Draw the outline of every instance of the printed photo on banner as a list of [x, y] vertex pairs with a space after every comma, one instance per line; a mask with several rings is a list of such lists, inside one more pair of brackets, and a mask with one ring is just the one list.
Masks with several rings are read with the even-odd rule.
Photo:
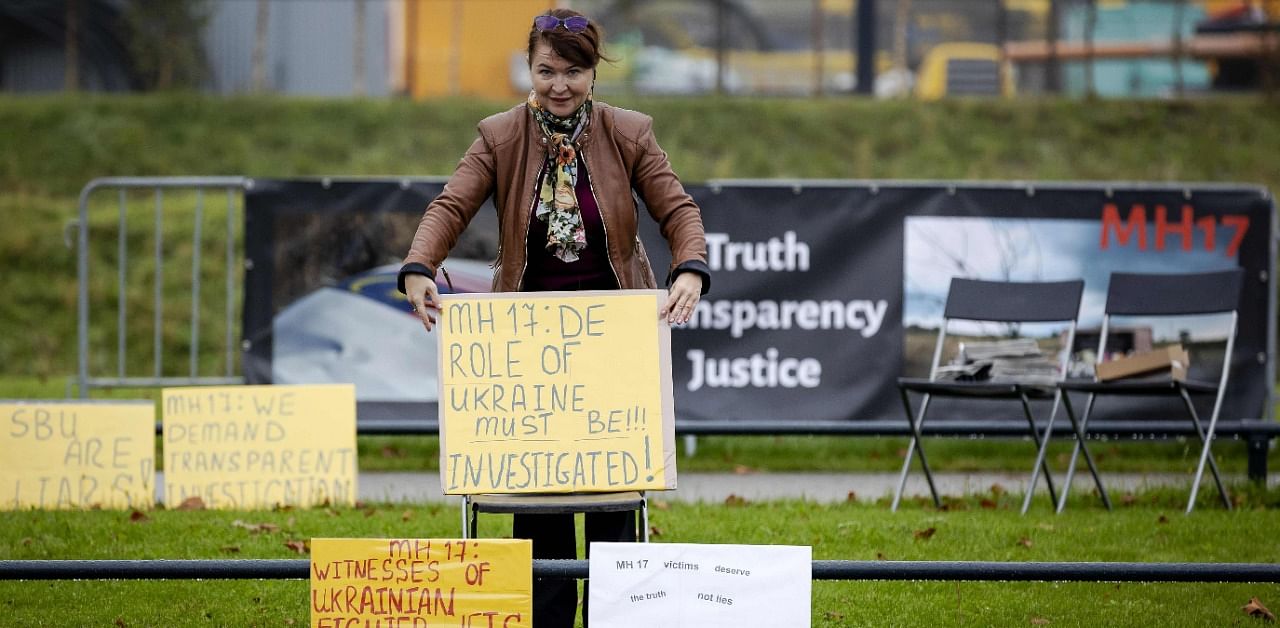
[[[912, 216], [905, 220], [903, 325], [908, 347], [934, 340], [951, 276], [996, 281], [1051, 281], [1083, 279], [1085, 284], [1077, 335], [1071, 351], [1073, 376], [1088, 377], [1093, 373], [1084, 370], [1096, 361], [1097, 336], [1111, 272], [1184, 273], [1226, 270], [1237, 267], [1239, 229], [1206, 229], [1203, 221], [1198, 229], [1171, 229], [1166, 220], [1148, 238], [1147, 225], [1132, 224], [1115, 210], [1104, 213], [1111, 219], [1091, 220], [931, 216]], [[1126, 337], [1135, 335], [1151, 339], [1138, 349], [1150, 350], [1153, 343], [1181, 342], [1186, 345], [1223, 342], [1229, 326], [1221, 316], [1150, 319], [1127, 318], [1117, 332]], [[1068, 327], [1064, 324], [1024, 324], [1013, 330], [1009, 325], [966, 325], [961, 322], [948, 331], [975, 337], [1006, 337], [1014, 333], [1025, 338], [1034, 338], [1055, 361]], [[907, 373], [926, 377], [929, 363], [926, 352], [908, 350]], [[1192, 362], [1196, 368], [1204, 367], [1203, 360]]]

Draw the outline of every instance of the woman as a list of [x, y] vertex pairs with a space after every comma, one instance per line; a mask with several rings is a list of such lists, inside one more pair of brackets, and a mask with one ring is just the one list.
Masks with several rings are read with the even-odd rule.
[[[658, 315], [673, 324], [686, 323], [709, 283], [704, 232], [698, 207], [685, 192], [653, 135], [651, 117], [592, 101], [596, 67], [603, 57], [601, 29], [575, 10], [557, 9], [536, 17], [529, 35], [527, 52], [533, 88], [526, 103], [480, 121], [478, 136], [461, 160], [441, 194], [428, 206], [400, 272], [400, 287], [430, 332], [440, 301], [433, 275], [485, 199], [492, 195], [498, 213], [500, 240], [492, 287], [495, 292], [655, 288], [656, 281], [637, 233], [638, 210], [632, 192], [637, 192], [671, 248], [672, 265], [665, 273], [670, 292]], [[576, 550], [573, 515], [517, 515], [512, 536], [533, 539], [534, 558], [575, 558]], [[572, 626], [576, 608], [576, 584], [570, 580], [551, 580], [534, 585], [534, 616], [538, 626]], [[636, 538], [633, 513], [589, 513], [586, 517], [586, 541], [632, 541]]]

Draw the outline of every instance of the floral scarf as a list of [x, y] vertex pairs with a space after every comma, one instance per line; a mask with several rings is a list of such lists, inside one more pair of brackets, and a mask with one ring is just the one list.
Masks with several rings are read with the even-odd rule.
[[559, 117], [544, 109], [538, 101], [535, 92], [531, 90], [527, 102], [528, 108], [552, 146], [541, 177], [536, 217], [548, 224], [546, 248], [565, 263], [578, 260], [578, 252], [586, 247], [586, 235], [575, 191], [578, 178], [577, 151], [576, 141], [588, 124], [592, 108], [591, 96], [568, 117]]

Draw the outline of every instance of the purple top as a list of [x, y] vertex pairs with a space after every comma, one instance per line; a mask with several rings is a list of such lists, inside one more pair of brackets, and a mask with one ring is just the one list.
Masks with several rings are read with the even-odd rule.
[[604, 225], [596, 200], [591, 191], [584, 163], [579, 159], [579, 174], [575, 190], [586, 235], [587, 246], [579, 252], [579, 258], [573, 262], [565, 262], [557, 258], [546, 248], [547, 236], [547, 223], [531, 215], [527, 244], [527, 265], [525, 270], [522, 290], [531, 291], [613, 290], [619, 288], [609, 263], [605, 243]]

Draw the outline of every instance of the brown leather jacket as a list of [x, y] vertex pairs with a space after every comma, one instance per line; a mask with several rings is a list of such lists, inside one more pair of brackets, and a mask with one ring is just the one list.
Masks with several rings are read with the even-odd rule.
[[[699, 208], [686, 193], [653, 135], [650, 116], [612, 106], [596, 101], [590, 123], [577, 142], [604, 223], [608, 258], [620, 289], [654, 288], [655, 278], [637, 232], [638, 208], [631, 191], [638, 193], [671, 248], [673, 262], [666, 275], [668, 284], [676, 272], [693, 271], [703, 276], [703, 293], [710, 287], [705, 238]], [[418, 272], [432, 277], [484, 201], [492, 194], [498, 214], [500, 240], [493, 281], [494, 292], [520, 291], [526, 264], [526, 242], [540, 171], [546, 160], [548, 142], [523, 104], [485, 119], [478, 124], [479, 135], [462, 158], [443, 190], [429, 205], [420, 222], [401, 274], [401, 290], [405, 272]]]

